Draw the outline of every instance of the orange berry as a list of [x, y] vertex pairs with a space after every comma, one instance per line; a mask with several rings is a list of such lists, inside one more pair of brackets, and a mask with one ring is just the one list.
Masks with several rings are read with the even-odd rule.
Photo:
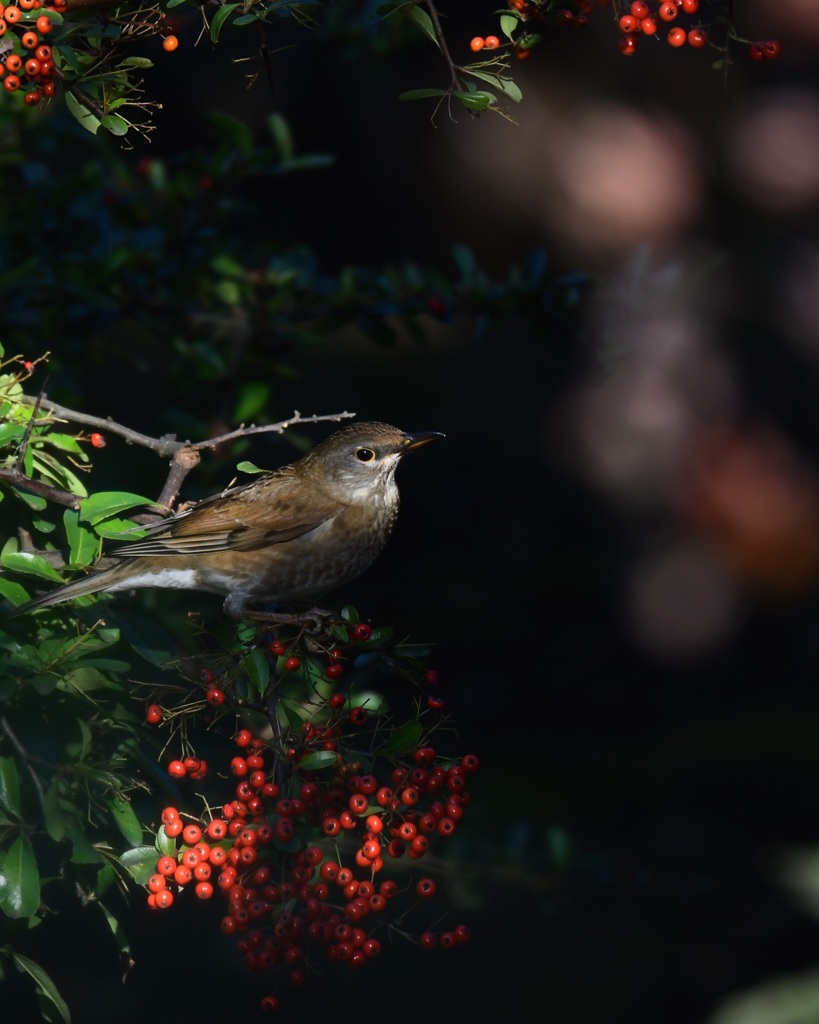
[[6, 70], [10, 72], [16, 72], [20, 70], [22, 66], [22, 58], [16, 54], [10, 54], [5, 63]]
[[24, 102], [28, 105], [32, 106], [38, 104], [42, 97], [39, 89], [35, 89], [26, 93], [24, 97]]
[[19, 7], [23, 10], [28, 11], [33, 9], [35, 5], [35, 0], [17, 0]]
[[498, 37], [491, 35], [486, 37], [485, 42], [485, 49], [494, 49], [499, 47], [500, 43]]
[[640, 20], [640, 27], [642, 32], [647, 35], [654, 35], [657, 31], [656, 21], [650, 16]]
[[50, 18], [46, 15], [41, 15], [36, 22], [36, 30], [42, 35], [52, 32], [53, 24]]
[[683, 46], [686, 41], [686, 33], [684, 29], [676, 26], [669, 31], [667, 38], [669, 45], [676, 48]]
[[21, 37], [21, 44], [26, 49], [34, 49], [39, 45], [40, 39], [37, 33], [32, 31], [25, 31]]
[[169, 35], [164, 38], [162, 45], [165, 52], [173, 52], [179, 47], [179, 39], [174, 35]]
[[25, 73], [30, 78], [35, 78], [41, 73], [41, 62], [34, 58], [31, 58], [25, 61]]
[[485, 47], [485, 41], [483, 37], [475, 36], [470, 42], [470, 49], [474, 52], [478, 52]]
[[532, 53], [531, 49], [524, 50], [517, 50], [516, 55], [517, 59], [522, 60], [528, 59]]
[[5, 22], [10, 25], [17, 23], [21, 17], [21, 12], [18, 6], [14, 5], [5, 8], [4, 15]]
[[34, 55], [40, 62], [50, 60], [52, 56], [52, 51], [50, 46], [46, 45], [41, 45], [36, 48]]
[[4, 78], [3, 83], [5, 89], [10, 92], [17, 91], [20, 87], [20, 78], [15, 74], [10, 74]]
[[0, 37], [6, 32], [7, 28], [7, 24], [5, 20], [0, 15]]

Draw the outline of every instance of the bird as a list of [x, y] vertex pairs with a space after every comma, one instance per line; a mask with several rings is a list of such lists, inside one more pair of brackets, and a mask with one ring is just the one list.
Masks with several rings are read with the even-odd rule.
[[241, 619], [252, 605], [305, 600], [341, 586], [363, 573], [382, 551], [395, 525], [400, 501], [394, 473], [404, 456], [445, 435], [437, 432], [406, 432], [382, 422], [359, 422], [335, 432], [299, 460], [203, 500], [174, 515], [146, 527], [143, 538], [119, 545], [94, 565], [89, 574], [15, 608], [14, 616], [100, 592], [113, 593], [147, 587], [203, 591], [225, 595], [223, 610], [230, 618]]

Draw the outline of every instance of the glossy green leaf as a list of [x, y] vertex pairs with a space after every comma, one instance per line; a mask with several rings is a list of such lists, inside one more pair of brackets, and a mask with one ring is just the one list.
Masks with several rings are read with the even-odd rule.
[[108, 802], [109, 809], [122, 835], [134, 848], [142, 843], [143, 835], [142, 828], [130, 802], [122, 797], [113, 797]]
[[19, 819], [22, 817], [20, 799], [20, 789], [17, 765], [14, 757], [0, 757], [0, 806]]
[[408, 16], [430, 40], [437, 47], [439, 47], [439, 41], [436, 34], [433, 21], [427, 12], [418, 4], [413, 4], [408, 11]]
[[72, 844], [71, 861], [76, 864], [93, 864], [100, 863], [102, 859], [91, 843], [83, 827], [76, 820], [67, 824], [66, 835]]
[[27, 552], [18, 551], [5, 553], [0, 558], [0, 563], [6, 568], [22, 574], [32, 575], [44, 579], [62, 583], [63, 579], [60, 575], [42, 556]]
[[472, 68], [464, 68], [465, 72], [473, 76], [486, 82], [501, 91], [508, 98], [515, 102], [520, 102], [522, 99], [522, 93], [520, 89], [514, 81], [486, 72], [476, 70]]
[[454, 92], [452, 95], [468, 110], [477, 112], [485, 110], [492, 104], [497, 101], [493, 94], [482, 91], [475, 91], [473, 92]]
[[385, 756], [394, 756], [417, 747], [423, 730], [420, 722], [412, 720], [406, 722], [395, 730], [387, 742], [380, 748], [379, 753]]
[[110, 491], [112, 492], [98, 492], [81, 501], [80, 506], [79, 521], [88, 522], [93, 526], [127, 509], [146, 506], [155, 508], [155, 503], [146, 497], [128, 492]]
[[266, 654], [259, 648], [255, 648], [243, 660], [242, 664], [249, 679], [259, 698], [263, 698], [269, 684], [269, 662]]
[[245, 460], [238, 463], [236, 467], [238, 471], [248, 474], [261, 474], [268, 471], [257, 466], [249, 461]]
[[86, 107], [79, 102], [71, 92], [65, 91], [65, 103], [71, 113], [83, 128], [93, 134], [97, 134], [101, 125], [100, 119]]
[[61, 1021], [65, 1024], [71, 1024], [71, 1017], [69, 1009], [51, 978], [41, 965], [16, 951], [12, 951], [12, 959], [19, 970], [29, 975], [36, 985], [40, 1004], [41, 1019], [49, 1023]]
[[504, 35], [511, 40], [520, 23], [520, 19], [516, 15], [509, 13], [505, 13], [500, 16], [500, 28]]
[[299, 760], [298, 764], [299, 770], [312, 771], [316, 771], [336, 765], [338, 762], [338, 754], [333, 751], [320, 750], [309, 753]]
[[6, 852], [0, 872], [0, 907], [7, 916], [16, 919], [29, 917], [37, 911], [40, 903], [40, 879], [36, 860], [28, 838], [22, 835], [17, 837]]
[[[151, 876], [155, 873], [157, 860], [157, 849], [153, 846], [138, 846], [125, 852], [120, 856], [119, 860], [122, 865], [131, 875], [138, 884], [145, 884]], [[161, 855], [175, 855], [175, 844], [173, 849]]]
[[175, 857], [177, 850], [177, 843], [176, 838], [167, 836], [164, 825], [161, 825], [157, 832], [155, 845], [160, 854]]
[[224, 24], [227, 19], [234, 10], [241, 5], [237, 3], [230, 3], [219, 7], [212, 17], [210, 29], [211, 40], [214, 42], [218, 41], [219, 35]]
[[79, 567], [84, 567], [92, 563], [99, 554], [100, 546], [98, 538], [93, 531], [81, 525], [78, 510], [66, 509], [63, 515], [63, 524], [69, 546], [69, 564]]
[[119, 115], [114, 113], [109, 112], [102, 117], [101, 122], [102, 127], [115, 136], [122, 137], [126, 135], [130, 127], [129, 122]]
[[21, 585], [11, 580], [4, 577], [0, 577], [0, 597], [3, 597], [15, 606], [22, 604], [29, 600], [29, 594]]

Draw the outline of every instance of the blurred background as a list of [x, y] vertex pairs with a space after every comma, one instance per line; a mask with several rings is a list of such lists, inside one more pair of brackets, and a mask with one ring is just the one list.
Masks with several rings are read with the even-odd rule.
[[[442, 871], [455, 916], [470, 922], [474, 941], [445, 961], [398, 948], [364, 976], [326, 978], [302, 992], [287, 1011], [352, 1020], [372, 1011], [402, 1022], [472, 1016], [572, 1024], [806, 1024], [819, 1021], [819, 207], [819, 6], [812, 0], [736, 0], [736, 30], [747, 40], [779, 39], [782, 57], [757, 64], [738, 46], [727, 70], [711, 68], [718, 54], [645, 39], [634, 57], [621, 56], [612, 11], [595, 9], [587, 29], [549, 30], [529, 61], [511, 63], [525, 99], [509, 119], [396, 101], [401, 90], [446, 83], [446, 71], [432, 46], [394, 47], [387, 33], [372, 51], [373, 10], [338, 4], [332, 32], [283, 34], [271, 44], [275, 97], [261, 81], [246, 91], [242, 68], [205, 43], [193, 49], [196, 23], [181, 20], [181, 48], [145, 79], [164, 104], [152, 141], [122, 158], [133, 168], [213, 145], [205, 109], [241, 117], [259, 137], [271, 109], [288, 117], [299, 151], [334, 153], [333, 166], [280, 179], [237, 182], [254, 216], [236, 224], [253, 246], [310, 244], [329, 273], [348, 263], [389, 264], [412, 260], [453, 275], [452, 243], [468, 245], [482, 268], [499, 277], [534, 251], [546, 253], [547, 274], [581, 274], [584, 300], [572, 316], [538, 331], [513, 309], [489, 331], [467, 310], [445, 322], [429, 316], [425, 344], [404, 335], [381, 349], [354, 329], [268, 357], [269, 419], [346, 409], [408, 429], [444, 431], [448, 439], [401, 467], [402, 518], [387, 554], [343, 595], [368, 616], [437, 645], [442, 687], [466, 748], [481, 756], [472, 818]], [[156, 434], [194, 414], [216, 426], [230, 415], [226, 393], [259, 373], [259, 360], [193, 390], [162, 361], [162, 339], [143, 339], [117, 314], [91, 336], [26, 339], [53, 352], [48, 394]], [[124, 1008], [113, 953], [87, 992], [89, 965], [68, 941], [50, 969], [69, 1000], [80, 1000], [77, 1021], [167, 1019], [181, 1008], [241, 1007], [248, 980], [192, 913], [190, 948], [153, 919], [142, 922]], [[493, 8], [447, 2], [445, 25], [456, 60], [467, 61], [469, 38], [496, 30]], [[135, 456], [137, 480], [121, 479], [127, 449], [113, 442], [97, 459], [100, 482], [152, 494], [163, 482], [162, 467]], [[256, 441], [249, 456], [272, 467], [293, 457], [285, 439]], [[112, 140], [73, 139], [70, 159], [96, 160]], [[224, 485], [231, 471], [218, 463], [189, 485], [206, 493]], [[232, 980], [216, 994], [206, 981], [218, 962]], [[184, 979], [198, 962], [203, 974], [195, 992]], [[312, 443], [330, 432], [314, 426], [299, 433]], [[225, 42], [246, 57], [253, 43]]]

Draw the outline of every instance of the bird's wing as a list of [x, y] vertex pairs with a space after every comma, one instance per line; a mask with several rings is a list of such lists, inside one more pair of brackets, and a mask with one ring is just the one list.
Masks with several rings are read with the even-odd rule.
[[286, 467], [245, 485], [231, 489], [203, 500], [185, 511], [147, 528], [147, 535], [144, 539], [119, 546], [110, 553], [119, 557], [131, 557], [203, 554], [224, 551], [248, 551], [291, 540], [313, 530], [342, 511], [342, 506], [324, 495], [306, 486], [301, 478]]

